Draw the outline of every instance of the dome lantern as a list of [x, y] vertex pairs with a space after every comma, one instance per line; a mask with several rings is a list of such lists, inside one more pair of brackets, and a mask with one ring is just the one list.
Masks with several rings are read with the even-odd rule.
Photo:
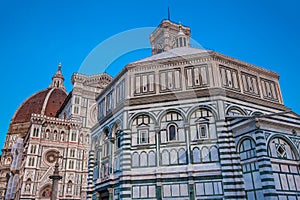
[[58, 65], [58, 69], [56, 73], [55, 73], [52, 78], [52, 82], [49, 87], [50, 88], [60, 88], [64, 90], [65, 90], [65, 87], [63, 83], [64, 81], [64, 76], [62, 74], [61, 70], [62, 66], [60, 62]]

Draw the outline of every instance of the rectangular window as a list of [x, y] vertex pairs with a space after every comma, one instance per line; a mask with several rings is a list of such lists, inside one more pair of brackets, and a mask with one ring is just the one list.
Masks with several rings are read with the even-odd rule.
[[149, 142], [149, 134], [148, 130], [139, 130], [139, 144], [148, 144]]
[[246, 93], [258, 96], [259, 94], [258, 88], [258, 84], [257, 77], [250, 74], [248, 74], [243, 72], [241, 73], [243, 88], [245, 93]]
[[70, 149], [70, 157], [75, 157], [75, 150], [74, 149]]
[[79, 112], [79, 108], [76, 106], [74, 106], [74, 114], [78, 114]]
[[74, 162], [75, 161], [71, 160], [69, 162], [69, 169], [74, 169]]
[[147, 89], [151, 92], [154, 92], [154, 74], [150, 74], [148, 77], [149, 84], [149, 88]]
[[34, 166], [35, 162], [35, 158], [31, 157], [30, 157], [28, 162], [28, 166]]
[[72, 132], [71, 139], [71, 141], [76, 141], [76, 134], [77, 136], [76, 132]]
[[138, 199], [155, 198], [156, 196], [156, 186], [154, 185], [136, 185], [132, 187], [132, 198], [134, 199]]
[[169, 184], [163, 185], [163, 196], [166, 198], [172, 198], [185, 197], [189, 196], [188, 187], [189, 186], [185, 183], [181, 183], [179, 184]]
[[140, 74], [136, 74], [135, 77], [135, 94], [137, 95], [141, 94], [154, 93], [155, 91], [155, 86], [154, 73], [152, 72], [150, 73]]
[[98, 120], [102, 119], [105, 115], [105, 108], [104, 110], [105, 106], [105, 99], [103, 99], [99, 102], [98, 107]]
[[105, 157], [109, 155], [109, 142], [107, 141], [103, 144], [102, 149], [102, 156]]
[[177, 139], [177, 126], [174, 125], [174, 124], [170, 124], [172, 125], [169, 125], [167, 129], [168, 133], [168, 141], [176, 141]]
[[186, 81], [187, 87], [192, 87], [193, 85], [193, 77], [192, 70], [194, 69], [190, 68], [187, 68], [186, 71]]
[[278, 95], [276, 89], [276, 85], [274, 81], [269, 80], [261, 78], [261, 84], [263, 92], [263, 97], [266, 99], [274, 100], [278, 100]]
[[202, 65], [200, 66], [190, 66], [185, 68], [186, 83], [187, 87], [188, 88], [203, 87], [208, 85], [207, 79], [208, 81], [207, 74], [207, 65]]
[[160, 71], [160, 91], [162, 91], [179, 90], [181, 89], [181, 70], [179, 69], [171, 69], [173, 70], [168, 70]]
[[119, 134], [116, 139], [116, 147], [117, 149], [121, 148], [121, 137]]
[[106, 111], [107, 113], [113, 110], [113, 91], [111, 91], [111, 92], [107, 94], [106, 99]]
[[118, 104], [122, 102], [123, 102], [123, 101], [125, 98], [125, 80], [123, 80], [117, 85], [116, 89], [117, 87], [116, 92], [116, 103]]
[[33, 137], [39, 137], [39, 129], [38, 128], [34, 128], [33, 133]]
[[75, 98], [74, 103], [79, 105], [80, 103], [80, 97], [76, 97], [75, 95]]
[[197, 137], [199, 139], [203, 138], [207, 138], [208, 136], [208, 125], [206, 124], [198, 124], [198, 128], [197, 133], [198, 134]]
[[35, 154], [36, 152], [36, 145], [32, 145], [31, 148], [30, 153]]
[[238, 77], [238, 73], [237, 70], [229, 68], [224, 66], [220, 66], [220, 72], [222, 81], [222, 85], [227, 88], [236, 90], [240, 90], [239, 85]]
[[196, 192], [196, 196], [206, 196], [219, 195], [223, 195], [222, 181], [204, 181], [202, 182], [196, 183], [195, 186]]

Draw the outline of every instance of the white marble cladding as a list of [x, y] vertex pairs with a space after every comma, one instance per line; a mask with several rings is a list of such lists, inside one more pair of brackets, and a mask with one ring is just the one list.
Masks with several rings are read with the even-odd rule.
[[226, 91], [237, 93], [245, 97], [254, 98], [269, 102], [283, 104], [278, 78], [278, 74], [273, 72], [226, 57], [215, 53], [206, 51], [186, 58], [177, 57], [169, 59], [173, 61], [166, 60], [150, 62], [132, 63], [128, 65], [123, 71], [122, 76], [118, 76], [98, 97], [98, 109], [100, 117], [97, 119], [101, 119], [116, 108], [121, 103], [125, 100], [130, 99], [160, 95], [187, 92], [194, 93], [198, 90], [220, 88]]

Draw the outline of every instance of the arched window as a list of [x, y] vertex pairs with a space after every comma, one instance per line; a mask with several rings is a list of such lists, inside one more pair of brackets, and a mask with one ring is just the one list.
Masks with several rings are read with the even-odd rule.
[[167, 132], [168, 130], [168, 141], [173, 141], [177, 140], [177, 126], [174, 124], [170, 124], [168, 127]]
[[115, 148], [118, 149], [122, 148], [121, 147], [121, 135], [119, 131], [116, 133], [116, 135]]
[[139, 154], [136, 152], [134, 152], [132, 156], [132, 166], [134, 167], [138, 167], [139, 165]]
[[216, 135], [215, 118], [211, 110], [204, 108], [200, 108], [196, 110], [191, 113], [189, 122], [190, 126], [190, 136], [192, 141], [202, 140], [209, 139], [214, 139], [218, 137]]
[[87, 144], [91, 143], [90, 142], [89, 134], [87, 134], [85, 138], [86, 145]]
[[44, 188], [41, 192], [41, 197], [46, 198], [50, 198], [51, 196], [51, 188], [49, 184], [48, 186], [44, 187]]
[[170, 160], [169, 153], [167, 150], [163, 150], [162, 153], [162, 158], [161, 159], [162, 165], [169, 165], [170, 164]]
[[218, 148], [216, 146], [212, 146], [210, 149], [210, 157], [212, 162], [214, 162], [219, 161], [219, 157]]
[[65, 141], [65, 135], [64, 131], [61, 131], [61, 139], [60, 137], [61, 141]]
[[185, 149], [180, 149], [178, 152], [179, 164], [186, 164], [187, 160], [186, 162], [186, 153]]
[[200, 149], [198, 147], [194, 147], [193, 150], [193, 163], [200, 163], [201, 159], [200, 161]]
[[148, 166], [148, 157], [146, 152], [142, 152], [140, 155], [140, 166], [143, 167]]
[[171, 160], [170, 164], [174, 164], [172, 165], [177, 164], [178, 164], [178, 155], [176, 150], [174, 149], [173, 148], [170, 152], [170, 162]]
[[[276, 190], [280, 192], [284, 192], [288, 191], [289, 195], [297, 196], [300, 191], [300, 167], [299, 156], [293, 143], [282, 137], [276, 137], [271, 139], [268, 146], [268, 153], [271, 158], [272, 167]], [[289, 198], [288, 196], [285, 196], [286, 199]]]
[[25, 188], [25, 192], [30, 192], [31, 188], [31, 180], [29, 177], [26, 181]]
[[245, 160], [252, 158], [256, 156], [255, 145], [254, 141], [251, 139], [245, 139], [241, 144], [239, 148], [240, 157], [242, 161]]
[[247, 114], [241, 109], [237, 107], [232, 107], [230, 108], [229, 108], [226, 114], [228, 115], [226, 116], [242, 116]]
[[148, 155], [148, 158], [149, 166], [156, 166], [156, 155], [154, 151], [150, 151]]
[[11, 163], [11, 158], [8, 157], [6, 160], [5, 164], [8, 165], [12, 164]]
[[78, 142], [79, 144], [83, 144], [83, 134], [81, 133], [79, 137], [79, 141]]
[[57, 140], [58, 134], [57, 136], [57, 131], [55, 129], [53, 135], [53, 140]]
[[254, 112], [250, 115], [255, 116], [259, 116], [263, 115], [263, 113], [258, 111]]
[[203, 148], [202, 146], [201, 152], [202, 162], [210, 162], [210, 160], [209, 153], [210, 155], [208, 147], [204, 146]]
[[51, 130], [47, 129], [44, 135], [44, 139], [49, 139], [50, 135], [50, 131]]
[[145, 145], [155, 141], [151, 141], [151, 134], [155, 133], [153, 132], [155, 131], [150, 129], [154, 129], [154, 122], [152, 118], [150, 116], [145, 114], [140, 114], [142, 115], [139, 115], [133, 119], [131, 127], [132, 133], [131, 135], [132, 139], [132, 144], [133, 146], [138, 145]]
[[72, 193], [72, 182], [70, 179], [67, 184], [67, 192], [68, 194]]
[[275, 138], [270, 142], [268, 152], [270, 157], [275, 158], [282, 159], [295, 160], [297, 159], [295, 153], [289, 144], [283, 139], [279, 138]]

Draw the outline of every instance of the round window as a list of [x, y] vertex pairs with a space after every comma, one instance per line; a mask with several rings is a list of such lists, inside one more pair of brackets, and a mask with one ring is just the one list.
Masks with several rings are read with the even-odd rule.
[[56, 151], [48, 151], [45, 156], [47, 162], [52, 163], [54, 163], [56, 160], [56, 156], [57, 158], [58, 152]]

